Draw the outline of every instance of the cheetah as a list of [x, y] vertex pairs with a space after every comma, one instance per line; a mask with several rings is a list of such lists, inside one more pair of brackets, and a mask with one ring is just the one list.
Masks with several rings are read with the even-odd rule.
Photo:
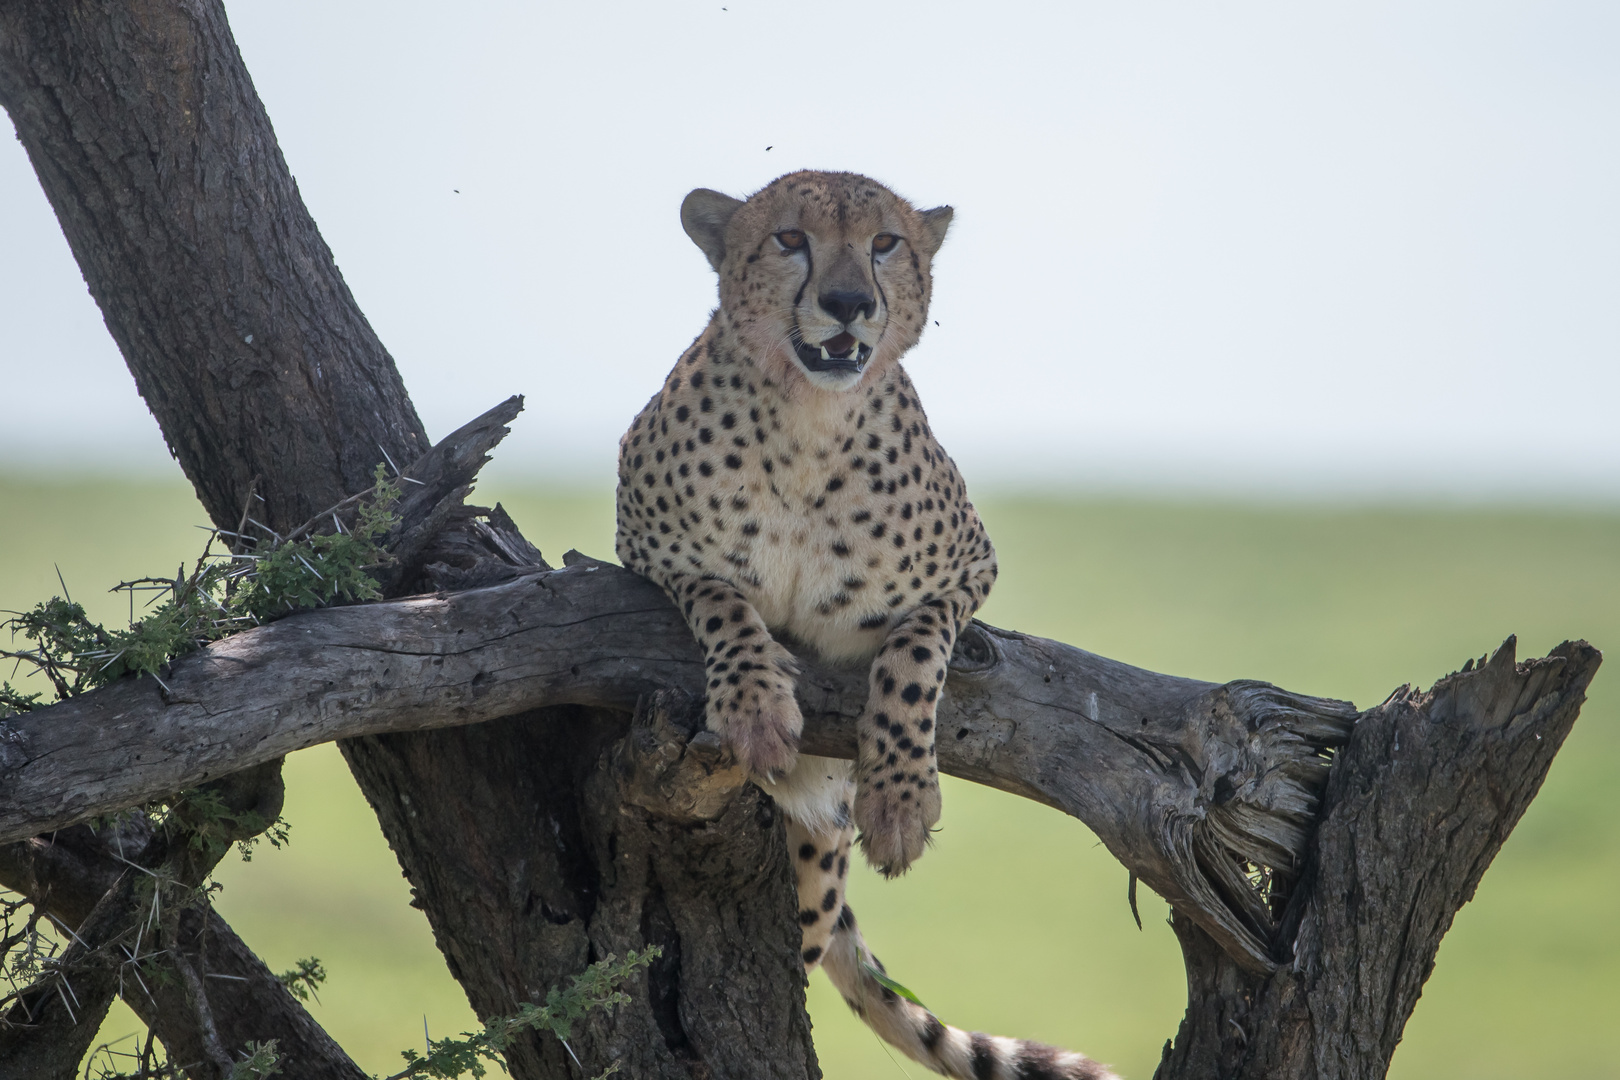
[[[886, 985], [843, 894], [853, 844], [886, 877], [902, 873], [922, 854], [941, 812], [934, 721], [956, 635], [986, 599], [997, 573], [995, 552], [954, 465], [936, 441], [900, 360], [924, 331], [932, 285], [931, 263], [953, 218], [951, 206], [919, 210], [883, 186], [857, 173], [806, 172], [785, 174], [745, 200], [698, 188], [681, 204], [681, 224], [719, 276], [719, 306], [620, 442], [616, 551], [623, 564], [660, 585], [683, 613], [705, 659], [707, 724], [783, 811], [796, 874], [805, 972], [823, 966], [852, 1009], [883, 1038], [928, 1068], [960, 1078], [1107, 1078], [1112, 1073], [1079, 1053], [952, 1028]], [[801, 727], [793, 649], [869, 666], [869, 697], [859, 724], [855, 763], [797, 754]]]

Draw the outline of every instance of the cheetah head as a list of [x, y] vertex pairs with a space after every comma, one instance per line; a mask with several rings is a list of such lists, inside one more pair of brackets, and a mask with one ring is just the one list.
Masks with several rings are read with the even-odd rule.
[[892, 364], [916, 343], [925, 325], [931, 290], [931, 259], [941, 246], [954, 212], [949, 205], [920, 211], [878, 183], [855, 173], [802, 172], [784, 175], [744, 201], [705, 188], [692, 191], [681, 204], [682, 225], [718, 273], [722, 317], [742, 339], [757, 362], [777, 368], [787, 383], [799, 379], [825, 391], [849, 391], [860, 385], [868, 371]]

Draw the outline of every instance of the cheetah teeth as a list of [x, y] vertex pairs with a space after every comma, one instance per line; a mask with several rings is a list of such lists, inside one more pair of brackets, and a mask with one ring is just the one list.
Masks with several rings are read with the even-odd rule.
[[864, 371], [873, 354], [873, 348], [855, 339], [843, 355], [834, 354], [827, 343], [810, 344], [800, 340], [794, 342], [797, 359], [809, 370], [816, 372], [838, 372], [859, 374]]

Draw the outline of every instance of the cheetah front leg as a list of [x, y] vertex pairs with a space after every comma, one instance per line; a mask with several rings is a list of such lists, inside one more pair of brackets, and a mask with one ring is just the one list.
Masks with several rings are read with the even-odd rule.
[[912, 611], [892, 629], [870, 670], [868, 701], [858, 727], [857, 788], [854, 816], [860, 831], [860, 844], [868, 862], [886, 876], [902, 874], [922, 852], [941, 809], [935, 742], [936, 712], [959, 622], [972, 616], [971, 597], [966, 594], [934, 600]]
[[682, 611], [704, 655], [707, 688], [705, 708], [707, 728], [719, 734], [751, 776], [766, 781], [788, 774], [795, 762], [803, 720], [795, 698], [796, 665], [791, 654], [771, 636], [756, 609], [733, 584], [720, 578], [677, 579], [664, 585]]

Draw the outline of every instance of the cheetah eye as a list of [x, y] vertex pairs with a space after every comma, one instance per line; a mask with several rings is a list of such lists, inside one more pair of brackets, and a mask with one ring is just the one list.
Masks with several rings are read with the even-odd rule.
[[872, 243], [873, 252], [881, 254], [889, 252], [895, 248], [901, 239], [893, 234], [884, 233], [875, 237]]
[[785, 250], [803, 250], [807, 244], [807, 238], [801, 230], [786, 230], [775, 234], [775, 237]]

